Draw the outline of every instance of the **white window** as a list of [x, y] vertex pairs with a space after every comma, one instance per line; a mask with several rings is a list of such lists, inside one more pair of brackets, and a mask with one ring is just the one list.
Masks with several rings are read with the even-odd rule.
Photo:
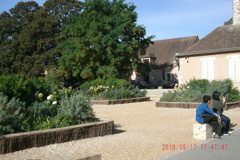
[[207, 79], [211, 81], [212, 80], [214, 80], [214, 60], [217, 58], [213, 57], [210, 57], [206, 58], [202, 58], [200, 59], [202, 63], [202, 79]]
[[229, 78], [235, 82], [240, 82], [240, 56], [238, 55], [232, 55], [234, 56], [229, 56], [227, 57], [228, 61], [228, 66]]
[[150, 63], [150, 58], [143, 58], [141, 59], [142, 63]]

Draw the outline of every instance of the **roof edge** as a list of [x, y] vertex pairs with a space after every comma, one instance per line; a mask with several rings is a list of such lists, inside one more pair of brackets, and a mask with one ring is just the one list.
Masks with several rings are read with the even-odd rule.
[[193, 56], [208, 54], [214, 54], [218, 53], [233, 52], [240, 51], [240, 47], [234, 47], [230, 48], [223, 48], [219, 49], [205, 50], [196, 51], [188, 52], [176, 53], [175, 56], [178, 57]]

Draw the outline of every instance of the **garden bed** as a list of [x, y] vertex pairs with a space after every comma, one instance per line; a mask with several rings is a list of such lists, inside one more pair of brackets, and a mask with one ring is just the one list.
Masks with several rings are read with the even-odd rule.
[[93, 137], [103, 136], [108, 135], [113, 133], [114, 122], [111, 120], [103, 120], [103, 121], [91, 123], [84, 124], [52, 129], [36, 131], [11, 134], [0, 136], [0, 154], [3, 154], [12, 152], [29, 148], [45, 146], [50, 144], [67, 142], [70, 141], [81, 139]]
[[150, 101], [150, 97], [140, 97], [138, 98], [131, 98], [127, 99], [111, 100], [93, 100], [89, 101], [93, 104], [104, 105], [112, 105], [119, 104], [130, 103], [141, 102], [146, 101]]
[[[172, 108], [196, 108], [202, 103], [186, 102], [156, 102], [156, 107]], [[224, 110], [232, 109], [233, 108], [240, 107], [240, 101], [238, 101], [236, 102], [226, 103]], [[211, 104], [209, 107], [211, 108]]]

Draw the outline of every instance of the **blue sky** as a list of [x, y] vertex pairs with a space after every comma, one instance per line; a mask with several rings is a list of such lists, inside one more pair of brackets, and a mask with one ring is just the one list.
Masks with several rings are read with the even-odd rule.
[[[207, 35], [216, 28], [222, 25], [232, 17], [232, 0], [125, 0], [125, 3], [133, 3], [137, 7], [135, 11], [138, 13], [138, 17], [137, 24], [142, 25], [146, 28], [147, 36], [154, 35], [156, 37], [152, 40], [157, 40], [182, 37], [193, 36], [198, 35], [200, 39]], [[23, 1], [29, 1], [27, 0], [0, 0], [0, 14], [4, 11], [9, 11], [9, 9], [14, 7], [18, 2]], [[35, 0], [41, 7], [45, 0]]]

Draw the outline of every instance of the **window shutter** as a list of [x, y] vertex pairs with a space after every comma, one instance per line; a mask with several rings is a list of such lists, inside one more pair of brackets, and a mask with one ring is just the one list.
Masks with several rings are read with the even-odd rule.
[[229, 74], [229, 78], [234, 81], [235, 81], [235, 66], [234, 68], [235, 64], [234, 59], [229, 59], [228, 61], [229, 65], [228, 63], [229, 69], [228, 67]]
[[235, 67], [235, 71], [236, 77], [235, 78], [237, 82], [240, 82], [240, 58], [238, 58], [237, 57], [236, 61], [235, 65], [236, 63]]
[[207, 61], [202, 61], [202, 79], [208, 79], [208, 65]]
[[208, 64], [208, 80], [214, 80], [214, 61], [212, 60], [210, 61], [209, 59]]

